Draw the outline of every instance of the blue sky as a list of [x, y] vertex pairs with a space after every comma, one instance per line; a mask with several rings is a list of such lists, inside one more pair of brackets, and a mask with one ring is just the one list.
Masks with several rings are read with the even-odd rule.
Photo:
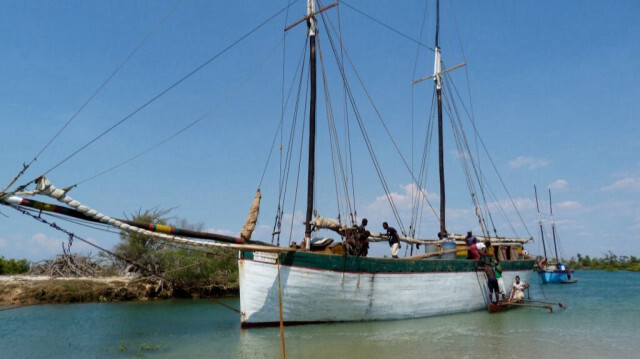
[[[548, 212], [547, 189], [552, 189], [557, 228], [563, 256], [617, 254], [640, 255], [640, 150], [638, 44], [640, 4], [634, 1], [443, 2], [441, 45], [447, 67], [466, 61], [468, 66], [452, 75], [461, 91], [470, 93], [477, 127], [532, 236], [539, 239], [532, 185], [537, 184], [542, 206]], [[20, 184], [37, 177], [216, 54], [286, 5], [287, 1], [170, 1], [48, 2], [42, 1], [0, 2], [0, 110], [4, 131], [0, 154], [2, 188], [30, 161], [176, 4], [175, 10], [20, 179]], [[290, 8], [288, 19], [282, 14], [90, 146], [46, 175], [59, 187], [83, 182], [68, 194], [105, 214], [120, 218], [144, 208], [173, 208], [172, 215], [216, 232], [238, 235], [260, 180], [282, 107], [283, 28], [305, 14], [304, 2], [299, 1]], [[433, 53], [371, 21], [344, 4], [339, 6], [344, 44], [405, 158], [412, 157], [411, 108], [414, 97], [414, 153], [425, 126], [424, 104], [430, 102], [431, 81], [411, 87], [411, 80], [433, 72]], [[0, 256], [40, 260], [57, 254], [66, 236], [3, 205], [0, 209]], [[363, 117], [401, 214], [408, 215], [410, 177], [372, 110], [363, 106]], [[356, 198], [360, 217], [367, 216], [375, 232], [384, 219], [397, 227], [361, 142], [354, 141], [355, 169], [362, 177], [357, 180]], [[351, 0], [347, 3], [414, 39], [420, 38], [424, 1], [392, 2]], [[458, 233], [478, 229], [453, 145], [447, 148], [449, 230]], [[263, 207], [254, 239], [270, 240], [276, 200], [277, 170], [269, 170], [262, 185]], [[286, 40], [286, 76], [292, 76], [305, 37], [303, 24], [289, 31]], [[185, 132], [134, 161], [89, 181], [81, 182], [133, 156], [183, 128], [211, 110], [210, 114]], [[55, 221], [82, 237], [109, 248], [118, 242], [118, 235]], [[332, 218], [337, 213], [329, 208], [331, 183], [320, 188], [319, 213]], [[299, 241], [304, 204], [297, 203], [294, 240]], [[433, 219], [425, 219], [422, 237], [433, 238], [438, 229]], [[433, 20], [429, 18], [421, 41], [432, 46]], [[426, 184], [430, 199], [437, 205], [437, 181]], [[331, 170], [329, 162], [321, 162], [319, 186]], [[323, 105], [318, 109], [320, 128], [327, 128]], [[329, 57], [329, 41], [320, 33], [324, 56]], [[372, 252], [387, 255], [386, 244], [375, 244]], [[540, 253], [540, 240], [528, 246], [531, 252]], [[92, 250], [75, 241], [76, 251]], [[343, 100], [333, 99], [337, 114]], [[320, 152], [327, 143], [319, 133]], [[519, 236], [528, 233], [517, 224]], [[338, 9], [327, 11], [334, 20]]]

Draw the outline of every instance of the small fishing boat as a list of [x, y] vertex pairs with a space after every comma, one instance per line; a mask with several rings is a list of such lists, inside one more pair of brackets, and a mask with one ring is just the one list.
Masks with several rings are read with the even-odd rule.
[[521, 307], [527, 307], [534, 308], [547, 309], [551, 312], [553, 312], [553, 307], [554, 305], [558, 306], [558, 309], [567, 309], [561, 302], [554, 302], [531, 299], [524, 299], [521, 301], [511, 301], [509, 300], [501, 302], [495, 303], [490, 303], [488, 307], [488, 313], [494, 313], [499, 312], [514, 308]]
[[560, 283], [576, 283], [578, 279], [573, 277], [574, 270], [573, 270], [563, 263], [558, 256], [557, 235], [553, 213], [551, 197], [551, 191], [549, 188], [549, 196], [550, 220], [554, 249], [555, 257], [548, 261], [542, 216], [539, 206], [536, 186], [534, 184], [534, 189], [538, 214], [538, 221], [540, 229], [541, 242], [543, 247], [544, 257], [539, 259], [537, 262], [536, 269], [540, 279], [543, 284]]
[[575, 283], [579, 280], [576, 278], [570, 278], [572, 279], [564, 280], [560, 280], [560, 283], [564, 284], [568, 284]]
[[488, 312], [490, 313], [494, 313], [503, 311], [517, 307], [512, 303], [508, 301], [504, 301], [506, 302], [490, 303], [488, 307]]

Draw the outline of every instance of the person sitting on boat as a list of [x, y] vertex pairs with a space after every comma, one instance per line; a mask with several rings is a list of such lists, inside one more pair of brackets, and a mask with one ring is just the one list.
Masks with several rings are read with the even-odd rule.
[[388, 237], [389, 244], [391, 248], [391, 252], [392, 258], [398, 258], [398, 253], [400, 246], [399, 240], [399, 236], [396, 229], [392, 227], [388, 226], [388, 222], [383, 222], [382, 227], [386, 230], [386, 234]]
[[[499, 292], [498, 282], [496, 278], [495, 273], [493, 266], [486, 262], [482, 268], [484, 270], [487, 277], [487, 284], [489, 291], [489, 300], [494, 304], [498, 302], [498, 290]], [[492, 293], [495, 297], [495, 303], [492, 299]]]
[[468, 248], [467, 255], [467, 259], [472, 259], [474, 258], [472, 253], [471, 250], [471, 246], [476, 243], [478, 242], [477, 238], [473, 235], [471, 230], [469, 230], [465, 239], [466, 244]]
[[529, 286], [529, 285], [525, 283], [520, 281], [520, 277], [516, 275], [515, 280], [516, 280], [513, 284], [509, 300], [512, 301], [519, 302], [523, 300], [524, 298], [524, 290], [530, 287]]

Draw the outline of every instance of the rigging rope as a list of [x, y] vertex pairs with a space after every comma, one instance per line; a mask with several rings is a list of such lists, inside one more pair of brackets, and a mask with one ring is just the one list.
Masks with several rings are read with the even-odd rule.
[[[340, 208], [340, 195], [344, 195], [346, 205], [345, 212], [345, 218], [347, 213], [353, 213], [350, 205], [349, 186], [348, 179], [345, 173], [342, 158], [336, 125], [331, 103], [331, 99], [328, 90], [329, 86], [327, 82], [327, 76], [324, 64], [323, 54], [320, 39], [318, 37], [318, 49], [322, 73], [323, 82], [328, 125], [330, 137], [330, 141], [332, 156], [331, 155], [334, 175], [334, 184], [336, 188], [336, 199], [338, 206], [338, 213], [341, 213]], [[339, 186], [338, 178], [341, 178], [341, 186]]]
[[[418, 193], [412, 186], [411, 197], [412, 202], [411, 209], [412, 207], [410, 227], [410, 236], [416, 238], [416, 229], [418, 226], [418, 212], [422, 213], [423, 206], [418, 205], [422, 202]], [[415, 102], [414, 86], [411, 86], [411, 171], [414, 172], [414, 148], [415, 120], [414, 116], [415, 110], [414, 106]], [[427, 15], [428, 2], [425, 2], [422, 21], [419, 38], [422, 39], [425, 27]], [[414, 59], [414, 65], [411, 78], [416, 78], [419, 56], [421, 47], [416, 45], [416, 55]], [[426, 153], [426, 151], [422, 154]]]
[[289, 8], [291, 3], [274, 14], [233, 42], [215, 55], [210, 58], [197, 67], [164, 90], [159, 93], [129, 114], [117, 122], [84, 145], [77, 150], [66, 157], [51, 168], [43, 173], [44, 176], [49, 173], [89, 146], [121, 124], [128, 120], [143, 109], [164, 95], [169, 92], [196, 73], [198, 72], [225, 53], [239, 43], [247, 38]]
[[[355, 67], [346, 49], [344, 49], [344, 53], [369, 101], [384, 129], [401, 159], [405, 167], [409, 172], [413, 180], [418, 186], [420, 191], [436, 217], [439, 218], [434, 208], [431, 204], [426, 195], [426, 193], [416, 180], [415, 176], [388, 129], [388, 128], [374, 102], [363, 81]], [[363, 126], [362, 120], [358, 113], [350, 88], [346, 79], [346, 75], [344, 71], [340, 72], [347, 87], [347, 91], [350, 97], [350, 100], [358, 121], [358, 124], [364, 137], [367, 138], [366, 131]], [[397, 219], [402, 228], [403, 232], [405, 232], [400, 220], [396, 214]], [[392, 204], [392, 202], [389, 191], [387, 193], [387, 197]], [[373, 154], [374, 166], [377, 162]], [[388, 191], [388, 187], [384, 183], [383, 186]], [[368, 148], [370, 144], [366, 138], [366, 141]], [[391, 204], [393, 210], [395, 209], [395, 205]], [[332, 39], [330, 36], [329, 38], [333, 45]], [[332, 47], [335, 53], [335, 46]], [[381, 176], [382, 172], [379, 172], [379, 176]], [[383, 177], [380, 182], [384, 182]], [[394, 210], [394, 214], [398, 212]], [[328, 23], [332, 23], [329, 20]]]
[[[403, 233], [407, 233], [403, 225], [398, 211], [392, 198], [391, 193], [385, 179], [381, 168], [374, 151], [372, 143], [367, 133], [361, 116], [356, 105], [354, 97], [348, 82], [343, 68], [341, 68], [341, 74], [343, 82], [345, 85], [350, 102], [359, 127], [368, 151], [386, 195], [393, 213]], [[380, 115], [363, 83], [351, 61], [348, 54], [345, 49], [344, 53], [349, 61], [354, 72], [360, 81], [361, 85], [368, 97], [373, 107], [384, 126], [384, 122]], [[339, 62], [340, 61], [337, 55], [337, 51], [333, 39], [330, 35], [330, 31], [327, 31], [328, 36], [335, 59]], [[325, 26], [328, 23], [332, 25], [330, 21], [323, 15]], [[391, 137], [393, 143], [395, 143]], [[390, 135], [388, 131], [386, 132]]]
[[376, 19], [360, 10], [345, 2], [340, 0], [340, 3], [350, 8], [356, 12], [371, 20], [376, 23], [401, 36], [419, 45], [432, 51], [436, 51], [429, 46], [424, 44], [418, 40], [416, 40], [394, 28], [386, 24], [381, 21]]
[[[258, 187], [259, 188], [261, 187], [267, 170], [270, 159], [273, 154], [273, 151], [279, 135], [281, 135], [282, 129], [282, 125], [284, 121], [284, 112], [281, 115], [280, 121], [277, 126], [274, 135], [271, 147], [268, 153]], [[294, 79], [300, 70], [301, 74], [304, 70], [304, 55], [307, 52], [303, 52], [299, 60], [298, 66], [294, 73], [293, 77]], [[292, 82], [287, 99], [285, 103], [285, 108], [290, 99], [293, 92], [294, 86], [293, 87], [294, 82]], [[306, 41], [305, 43], [304, 51], [306, 51]], [[296, 102], [296, 112], [297, 110], [298, 102]], [[299, 96], [297, 100], [299, 102]]]
[[[291, 162], [293, 158], [293, 148], [296, 129], [297, 125], [300, 101], [300, 94], [302, 90], [304, 75], [305, 63], [304, 61], [308, 40], [308, 36], [305, 41], [297, 67], [293, 75], [294, 80], [299, 73], [298, 81], [297, 94], [292, 118], [292, 122], [289, 136], [283, 170], [282, 165], [282, 160], [280, 160], [279, 183], [278, 207], [274, 224], [274, 228], [272, 234], [272, 243], [275, 235], [277, 239], [277, 244], [279, 247], [280, 241], [281, 229], [287, 193], [288, 184], [291, 167]], [[283, 110], [274, 139], [265, 164], [260, 182], [261, 187], [278, 135], [282, 138], [284, 117], [284, 110]], [[292, 215], [291, 229], [289, 235], [289, 245], [291, 242], [293, 227], [293, 218], [297, 201], [297, 192], [299, 180], [300, 161], [302, 157], [302, 144], [301, 142], [298, 166], [298, 175], [296, 181], [296, 187], [294, 197], [294, 209]], [[294, 89], [294, 82], [292, 82], [287, 99], [284, 107], [288, 104]], [[282, 141], [281, 139], [280, 154], [282, 157]], [[302, 131], [304, 134], [304, 120]]]
[[[467, 109], [464, 102], [460, 101], [461, 106], [470, 122], [473, 130], [474, 136], [478, 142], [475, 143], [480, 143], [483, 150], [491, 164], [494, 171], [499, 179], [503, 189], [510, 201], [529, 237], [532, 237], [526, 224], [503, 180], [478, 130], [474, 119], [472, 102], [470, 105], [470, 109]], [[457, 88], [448, 75], [445, 77], [446, 81], [453, 90], [457, 98], [461, 99], [462, 97]], [[489, 183], [479, 167], [478, 165], [475, 171], [479, 182]], [[502, 206], [498, 205], [498, 207], [506, 221], [507, 221], [517, 236], [517, 232], [509, 220]], [[496, 203], [498, 203], [497, 198], [489, 185], [490, 191], [494, 197]], [[465, 72], [467, 79], [467, 86], [469, 83], [468, 71], [465, 68]], [[469, 98], [471, 98], [470, 89], [468, 85]], [[480, 186], [484, 193], [484, 187]], [[481, 177], [484, 181], [479, 181]], [[485, 208], [487, 202], [485, 198]], [[493, 223], [492, 218], [491, 221]]]
[[[159, 273], [154, 270], [149, 269], [143, 265], [135, 261], [121, 256], [81, 237], [59, 226], [54, 222], [50, 222], [46, 220], [39, 215], [35, 215], [17, 205], [9, 204], [9, 206], [22, 213], [31, 217], [40, 222], [48, 225], [53, 228], [66, 234], [69, 236], [69, 245], [66, 252], [63, 244], [63, 252], [69, 256], [71, 244], [74, 238], [79, 240], [112, 256], [124, 262], [135, 266], [148, 274], [162, 279], [167, 281], [166, 275], [175, 272], [182, 270], [211, 261], [217, 257], [226, 257], [231, 255], [235, 256], [235, 250], [226, 254], [214, 253], [206, 251], [201, 251], [199, 252], [207, 253], [208, 257], [203, 261], [197, 261], [194, 263]], [[240, 310], [223, 303], [213, 298], [209, 298], [215, 303], [239, 313], [243, 314]], [[0, 311], [9, 309], [13, 309], [26, 306], [27, 305], [20, 305], [22, 306], [2, 309]], [[127, 232], [120, 233], [131, 237], [131, 233]], [[172, 247], [177, 248], [169, 243], [166, 244]], [[197, 248], [190, 248], [193, 250], [199, 251]]]
[[34, 157], [20, 172], [6, 187], [3, 191], [4, 192], [25, 172], [27, 168], [31, 166], [37, 159], [54, 141], [66, 128], [102, 90], [110, 81], [124, 66], [133, 56], [159, 28], [169, 17], [182, 2], [184, 0], [178, 0], [174, 5], [161, 19], [143, 39], [129, 54], [89, 97], [71, 117]]
[[145, 268], [139, 264], [116, 254], [78, 236], [73, 233], [68, 231], [63, 228], [59, 227], [55, 222], [49, 222], [43, 218], [39, 215], [35, 215], [24, 209], [19, 206], [11, 204], [7, 204], [7, 205], [24, 214], [31, 217], [40, 222], [48, 225], [53, 228], [66, 234], [69, 236], [69, 248], [71, 245], [72, 239], [75, 238], [106, 253], [127, 263], [135, 265], [141, 269], [145, 270]]
[[105, 174], [139, 158], [175, 138], [183, 133], [209, 116], [223, 104], [236, 95], [243, 86], [247, 84], [252, 77], [259, 71], [266, 62], [266, 61], [275, 51], [280, 44], [279, 42], [272, 49], [262, 60], [259, 64], [238, 86], [206, 112], [176, 132], [148, 148], [140, 152], [134, 156], [107, 169], [102, 171], [79, 182], [73, 186], [77, 186]]
[[[345, 161], [348, 170], [343, 174], [344, 178], [344, 182], [351, 185], [351, 190], [353, 201], [353, 205], [348, 197], [346, 198], [348, 210], [348, 213], [345, 213], [345, 220], [349, 222], [352, 225], [357, 225], [356, 210], [355, 181], [349, 179], [355, 178], [353, 172], [353, 163], [351, 141], [351, 136], [348, 106], [346, 90], [346, 86], [343, 84], [343, 96], [342, 100], [343, 104], [344, 125], [345, 131], [344, 130], [346, 148]], [[338, 31], [340, 48], [340, 71], [344, 71], [344, 48], [342, 38], [341, 16], [340, 15], [341, 11], [339, 6], [337, 10]]]

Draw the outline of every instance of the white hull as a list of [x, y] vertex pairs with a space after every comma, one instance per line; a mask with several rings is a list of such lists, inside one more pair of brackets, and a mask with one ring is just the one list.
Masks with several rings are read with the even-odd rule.
[[[369, 273], [349, 272], [281, 265], [280, 269], [283, 321], [289, 324], [296, 323], [346, 321], [361, 321], [415, 318], [487, 309], [488, 293], [485, 273], [472, 271], [460, 272], [397, 273]], [[241, 309], [243, 326], [279, 324], [278, 268], [276, 264], [251, 260], [239, 259], [239, 276]], [[505, 288], [510, 288], [517, 274], [525, 282], [529, 282], [531, 270], [503, 271]]]

